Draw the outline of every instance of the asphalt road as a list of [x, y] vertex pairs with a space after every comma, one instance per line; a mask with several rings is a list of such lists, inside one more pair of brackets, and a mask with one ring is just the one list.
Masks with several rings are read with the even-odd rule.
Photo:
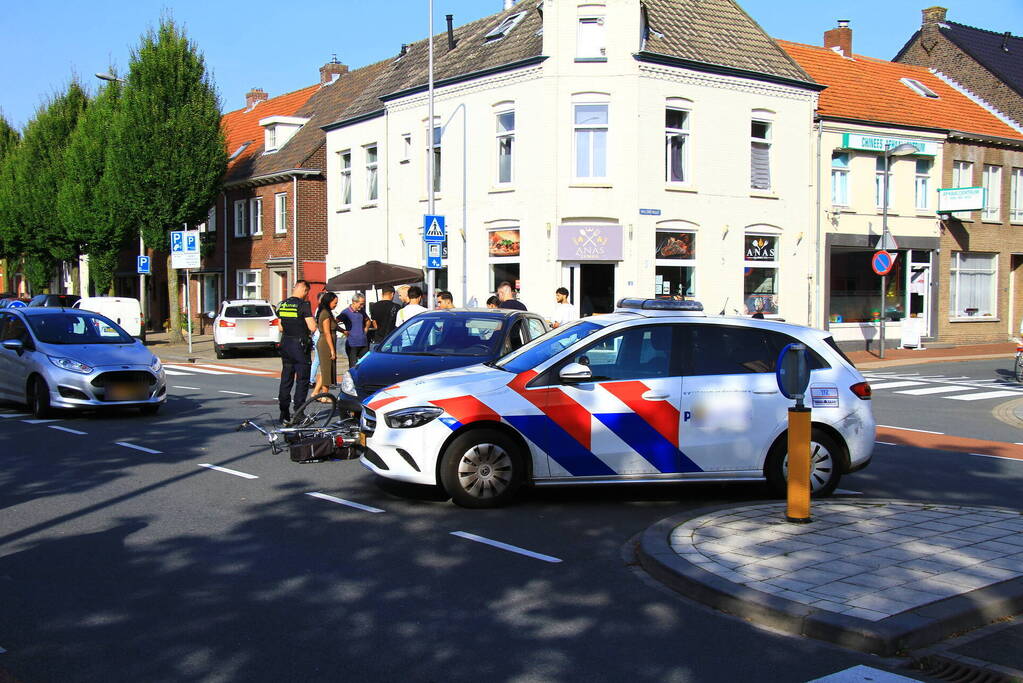
[[[760, 485], [709, 485], [528, 491], [513, 506], [488, 512], [457, 509], [432, 489], [383, 485], [355, 461], [300, 465], [270, 453], [256, 432], [234, 433], [234, 426], [245, 417], [275, 412], [276, 379], [247, 375], [192, 374], [171, 377], [171, 399], [157, 418], [126, 414], [67, 416], [55, 422], [32, 424], [24, 417], [0, 417], [0, 651], [0, 668], [22, 681], [448, 680], [806, 681], [860, 664], [894, 671], [900, 664], [756, 627], [690, 602], [649, 580], [634, 564], [630, 550], [633, 537], [659, 519], [698, 507], [766, 498]], [[872, 466], [843, 480], [840, 488], [869, 496], [996, 505], [1022, 510], [1023, 462], [902, 446], [878, 445]], [[896, 413], [879, 393], [874, 407], [895, 422], [911, 420], [913, 412]], [[977, 400], [960, 415], [965, 429], [986, 418]], [[547, 559], [488, 545], [455, 532], [515, 546]], [[361, 507], [309, 495], [317, 492]]]

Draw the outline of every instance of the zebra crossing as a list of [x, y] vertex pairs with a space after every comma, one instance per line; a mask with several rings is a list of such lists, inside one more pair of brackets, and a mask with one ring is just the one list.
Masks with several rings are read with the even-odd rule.
[[226, 375], [242, 375], [268, 377], [276, 378], [280, 374], [273, 371], [213, 364], [195, 363], [163, 363], [164, 372], [168, 376]]
[[966, 402], [1023, 397], [1023, 386], [1011, 379], [979, 379], [963, 376], [927, 375], [915, 373], [880, 372], [863, 372], [864, 377], [870, 384], [872, 391], [890, 391], [894, 394], [909, 396], [925, 396]]

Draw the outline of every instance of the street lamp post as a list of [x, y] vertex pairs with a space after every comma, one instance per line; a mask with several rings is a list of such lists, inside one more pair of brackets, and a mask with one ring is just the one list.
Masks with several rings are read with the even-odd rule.
[[[433, 17], [433, 0], [428, 0], [428, 122], [428, 129], [427, 133], [428, 145], [428, 215], [435, 216], [435, 200], [434, 191], [436, 170], [435, 166], [435, 149], [436, 141], [434, 137], [435, 126], [434, 113], [434, 62]], [[427, 308], [432, 307], [435, 303], [435, 290], [436, 274], [434, 269], [427, 268]]]
[[[902, 156], [919, 152], [916, 146], [910, 143], [903, 143], [891, 148], [886, 142], [884, 153], [884, 170], [882, 186], [882, 238], [880, 244], [880, 249], [887, 250], [889, 246], [889, 240], [890, 234], [888, 228], [889, 180], [890, 160], [891, 156]], [[885, 355], [885, 316], [887, 275], [881, 275], [881, 295], [879, 329], [879, 338], [880, 346], [879, 357], [883, 359]]]

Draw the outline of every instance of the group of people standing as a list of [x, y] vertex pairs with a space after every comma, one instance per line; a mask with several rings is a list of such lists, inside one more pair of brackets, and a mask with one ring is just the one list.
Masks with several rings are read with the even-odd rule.
[[[379, 301], [370, 304], [367, 311], [365, 295], [358, 293], [352, 296], [350, 304], [339, 314], [334, 314], [340, 303], [338, 295], [328, 291], [321, 292], [315, 314], [308, 299], [310, 287], [306, 280], [298, 280], [289, 298], [281, 302], [278, 309], [282, 330], [281, 348], [282, 372], [278, 399], [281, 422], [290, 422], [292, 406], [296, 409], [305, 401], [311, 387], [314, 395], [327, 390], [337, 381], [338, 334], [342, 336], [349, 367], [354, 366], [369, 349], [370, 344], [381, 341], [392, 331], [414, 316], [429, 310], [423, 303], [424, 293], [419, 286], [382, 287]], [[568, 301], [569, 291], [562, 286], [555, 291], [556, 305], [549, 319], [554, 328], [576, 319], [575, 308]], [[497, 287], [496, 294], [487, 300], [487, 307], [526, 310], [526, 306], [516, 298], [511, 282], [503, 281]], [[454, 308], [453, 295], [444, 289], [436, 294], [435, 308], [440, 310]]]

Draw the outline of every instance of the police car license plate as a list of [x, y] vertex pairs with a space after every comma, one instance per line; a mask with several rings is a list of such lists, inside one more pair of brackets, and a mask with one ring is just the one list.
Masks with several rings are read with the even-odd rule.
[[113, 383], [106, 386], [106, 396], [107, 400], [116, 401], [141, 400], [147, 398], [147, 391], [144, 385], [136, 383]]

